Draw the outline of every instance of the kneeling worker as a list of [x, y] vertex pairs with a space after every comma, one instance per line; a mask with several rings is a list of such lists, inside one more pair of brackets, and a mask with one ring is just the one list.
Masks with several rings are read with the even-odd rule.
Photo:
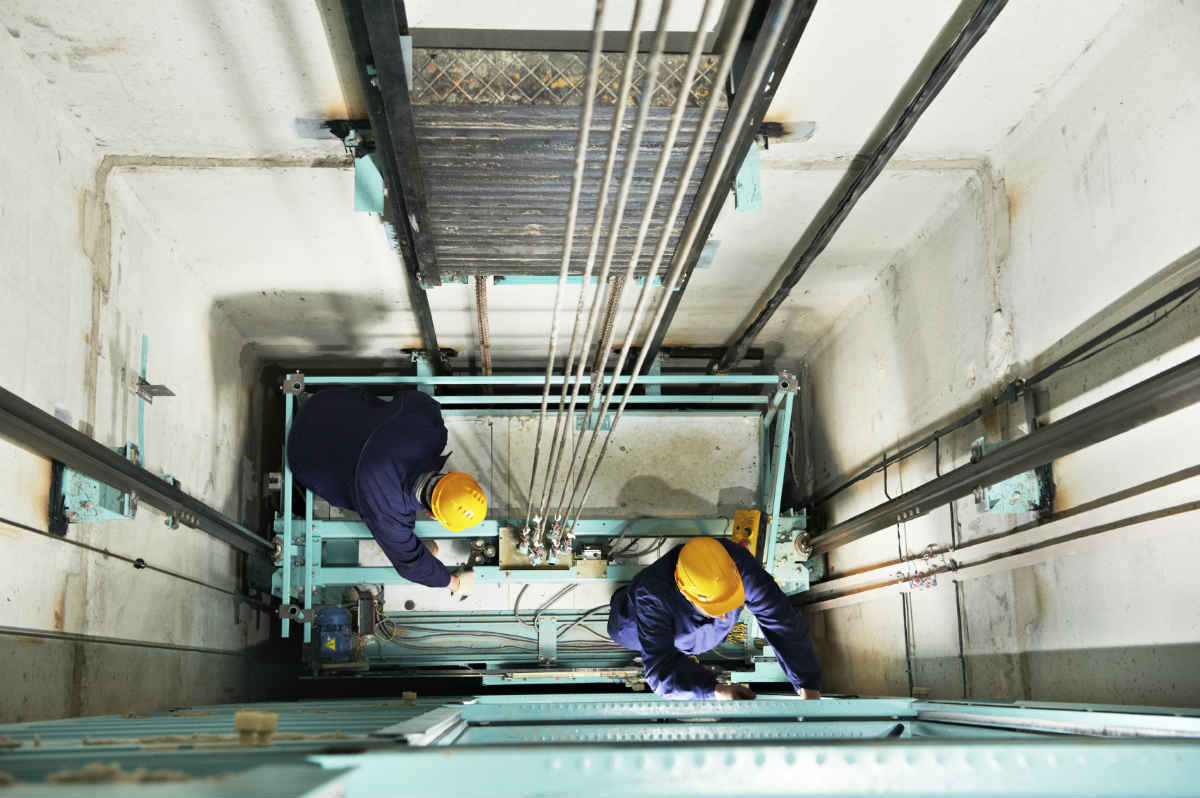
[[314, 394], [302, 407], [291, 427], [287, 443], [287, 460], [298, 482], [333, 505], [358, 513], [399, 574], [409, 581], [432, 587], [449, 587], [453, 593], [469, 590], [469, 579], [453, 575], [413, 533], [417, 509], [424, 509], [450, 532], [460, 532], [478, 524], [486, 517], [487, 499], [475, 479], [463, 472], [441, 473], [448, 455], [441, 455], [448, 438], [438, 402], [418, 390], [399, 391], [390, 403], [360, 389], [325, 389]]
[[700, 537], [674, 549], [636, 575], [630, 584], [616, 593], [611, 603], [608, 630], [613, 641], [642, 655], [646, 680], [657, 695], [686, 699], [752, 699], [756, 695], [743, 685], [717, 684], [714, 672], [690, 658], [719, 646], [733, 628], [743, 605], [754, 615], [788, 679], [803, 698], [818, 698], [821, 671], [805, 621], [794, 609], [775, 581], [744, 547], [729, 541]]

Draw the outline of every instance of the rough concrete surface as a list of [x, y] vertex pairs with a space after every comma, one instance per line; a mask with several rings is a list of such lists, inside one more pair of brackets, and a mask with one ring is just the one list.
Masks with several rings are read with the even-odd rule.
[[[150, 377], [178, 394], [146, 409], [147, 462], [235, 518], [247, 518], [256, 498], [254, 426], [268, 400], [254, 389], [257, 362], [398, 364], [420, 337], [398, 259], [375, 216], [352, 212], [353, 177], [339, 141], [304, 138], [296, 121], [364, 115], [338, 4], [98, 3], [68, 6], [13, 0], [0, 10], [0, 303], [0, 384], [110, 446], [137, 437], [137, 406], [127, 386], [149, 335]], [[801, 401], [806, 478], [820, 490], [976, 404], [1130, 310], [1197, 273], [1194, 188], [1199, 177], [1200, 7], [1176, 0], [1009, 3], [760, 338], [771, 367], [805, 368], [811, 390]], [[830, 690], [894, 694], [917, 688], [946, 697], [980, 696], [1194, 705], [1200, 621], [1195, 614], [1193, 515], [1177, 514], [1132, 547], [1105, 545], [911, 594], [876, 596], [813, 618]], [[767, 119], [816, 123], [811, 140], [773, 143], [761, 155], [764, 210], [745, 214], [726, 201], [714, 231], [716, 260], [694, 276], [667, 343], [721, 345], [778, 279], [788, 253], [957, 4], [948, 0], [819, 3]], [[267, 623], [230, 605], [238, 564], [228, 548], [193, 530], [166, 531], [159, 515], [145, 508], [134, 522], [71, 528], [72, 539], [185, 574], [212, 587], [183, 582], [22, 529], [45, 529], [49, 463], [0, 441], [0, 624], [242, 652], [265, 640]], [[4, 636], [11, 676], [0, 690], [0, 719], [151, 708], [253, 693], [259, 658], [25, 640]], [[594, 506], [615, 512], [648, 509], [710, 514], [743, 503], [751, 457], [686, 448], [649, 428], [638, 453], [614, 451]], [[1194, 465], [1198, 414], [1188, 410], [1054, 463], [1058, 513]], [[1199, 352], [1200, 314], [1194, 300], [1148, 331], [1050, 380], [1048, 422]], [[1034, 517], [978, 514], [969, 498], [920, 518], [839, 549], [829, 560], [835, 575], [1010, 531]], [[887, 471], [855, 485], [821, 509], [835, 523], [967, 461], [972, 438], [1008, 439], [1024, 433], [1021, 411], [1007, 408]], [[496, 286], [489, 293], [496, 364], [541, 364], [553, 314], [554, 286]], [[429, 292], [442, 345], [460, 350], [459, 368], [478, 352], [472, 287], [446, 284]], [[501, 505], [520, 504], [526, 452], [520, 445], [492, 490]], [[412, 0], [410, 18], [432, 25], [476, 6]], [[524, 3], [524, 18], [572, 26], [563, 3]], [[569, 315], [582, 289], [570, 286], [561, 303]], [[565, 352], [572, 328], [566, 314], [558, 345]], [[630, 316], [617, 315], [618, 342]]]
[[[885, 271], [863, 307], [852, 308], [811, 353], [813, 469], [818, 486], [828, 485], [995, 394], [1010, 378], [1025, 375], [1196, 273], [1189, 193], [1200, 173], [1200, 160], [1185, 143], [1200, 129], [1200, 108], [1194, 88], [1200, 63], [1192, 46], [1200, 15], [1187, 4], [1160, 2], [1121, 11], [1058, 80], [1046, 86], [1026, 119], [995, 149], [990, 163], [1005, 197], [1004, 233], [989, 237], [986, 224], [969, 218], [981, 199], [969, 190], [955, 210], [901, 262]], [[1083, 548], [1033, 565], [964, 580], [958, 588], [945, 574], [936, 588], [911, 592], [909, 647], [914, 684], [935, 696], [960, 697], [965, 677], [968, 696], [1195, 706], [1195, 688], [1200, 620], [1195, 614], [1194, 512], [1155, 521], [1153, 534], [1122, 536], [1123, 545], [1105, 545], [1103, 535]], [[1193, 407], [1054, 462], [1057, 513], [1194, 466], [1199, 413]], [[1195, 298], [1149, 330], [1053, 377], [1047, 384], [1051, 422], [1200, 353], [1200, 315]], [[860, 627], [869, 606], [900, 617], [902, 597], [894, 593], [826, 612], [824, 652], [830, 689], [871, 692], [891, 677], [889, 662], [905, 658], [903, 638], [881, 652], [881, 633]], [[952, 532], [947, 509], [847, 545], [830, 555], [838, 574], [920, 553], [925, 545], [950, 546]], [[991, 415], [941, 442], [941, 472], [965, 462], [972, 437], [1004, 440], [1023, 434], [1020, 408]], [[978, 540], [1036, 520], [1033, 515], [980, 515], [969, 497], [958, 502], [958, 540]], [[849, 517], [886, 499], [881, 474], [841, 494], [825, 509], [833, 522]], [[936, 476], [932, 447], [888, 470], [888, 492], [894, 495]], [[1133, 530], [1151, 529], [1136, 516], [1149, 508], [1137, 500], [1121, 506]], [[1194, 497], [1156, 500], [1155, 508]], [[957, 636], [961, 601], [962, 660]]]

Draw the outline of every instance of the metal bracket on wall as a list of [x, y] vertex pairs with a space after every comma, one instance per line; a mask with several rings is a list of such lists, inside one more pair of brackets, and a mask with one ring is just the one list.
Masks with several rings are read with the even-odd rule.
[[153, 384], [148, 381], [140, 375], [133, 384], [133, 390], [139, 398], [151, 404], [155, 397], [172, 397], [176, 394], [165, 385]]
[[279, 607], [278, 612], [278, 617], [304, 624], [312, 623], [315, 617], [316, 610], [314, 609], [292, 604], [284, 604]]
[[[1050, 466], [1048, 464], [1018, 474], [994, 484], [976, 487], [973, 494], [977, 509], [981, 513], [1003, 514], [1046, 511], [1053, 490], [1047, 490]], [[1007, 441], [988, 443], [982, 437], [973, 441], [971, 449], [971, 463], [978, 463], [989, 454], [1006, 445]]]
[[[133, 519], [136, 515], [138, 504], [136, 494], [123, 492], [55, 461], [52, 466], [52, 491], [50, 501], [51, 530], [57, 534], [65, 534], [67, 524], [92, 523]], [[129, 443], [112, 449], [136, 465], [141, 465], [137, 444]]]
[[297, 395], [302, 393], [305, 387], [304, 376], [303, 372], [294, 372], [286, 374], [282, 386], [282, 390], [284, 394], [290, 394]]

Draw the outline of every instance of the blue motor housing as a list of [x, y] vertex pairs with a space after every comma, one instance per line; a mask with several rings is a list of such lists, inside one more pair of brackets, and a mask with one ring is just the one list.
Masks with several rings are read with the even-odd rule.
[[350, 661], [352, 650], [351, 614], [347, 609], [334, 607], [322, 609], [317, 612], [315, 620], [315, 637], [318, 647], [318, 655], [321, 662], [342, 663]]

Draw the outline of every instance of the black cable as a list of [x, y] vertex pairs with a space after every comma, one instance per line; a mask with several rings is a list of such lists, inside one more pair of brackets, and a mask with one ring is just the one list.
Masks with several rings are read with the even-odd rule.
[[[1134, 334], [1142, 332], [1168, 316], [1200, 290], [1200, 276], [1180, 286], [1093, 337], [1042, 370], [1029, 379], [1029, 384], [1040, 382], [1063, 368], [1082, 362], [1080, 356], [1092, 350], [1099, 344], [1127, 327], [1162, 308], [1176, 299], [1182, 297], [1177, 304], [1156, 320], [1134, 332]], [[1130, 336], [1125, 336], [1118, 340], [1124, 340]]]
[[66, 543], [91, 552], [123, 561], [132, 565], [137, 569], [141, 569], [153, 571], [233, 596], [257, 606], [257, 604], [241, 593], [214, 585], [174, 571], [149, 564], [141, 557], [134, 558], [119, 554], [106, 549], [93, 546], [71, 538], [61, 537], [25, 524], [0, 516], [0, 523], [27, 531], [61, 543]]
[[1200, 285], [1179, 300], [1176, 304], [1161, 315], [1154, 318], [1141, 327], [1122, 336], [1097, 349], [1061, 365], [1056, 371], [1084, 362], [1100, 354], [1110, 348], [1148, 330], [1163, 321], [1200, 291]]
[[6, 626], [0, 626], [0, 635], [27, 638], [47, 639], [86, 643], [158, 649], [176, 651], [244, 657], [253, 657], [254, 653], [246, 649], [219, 649], [123, 638], [117, 638], [69, 632]]

